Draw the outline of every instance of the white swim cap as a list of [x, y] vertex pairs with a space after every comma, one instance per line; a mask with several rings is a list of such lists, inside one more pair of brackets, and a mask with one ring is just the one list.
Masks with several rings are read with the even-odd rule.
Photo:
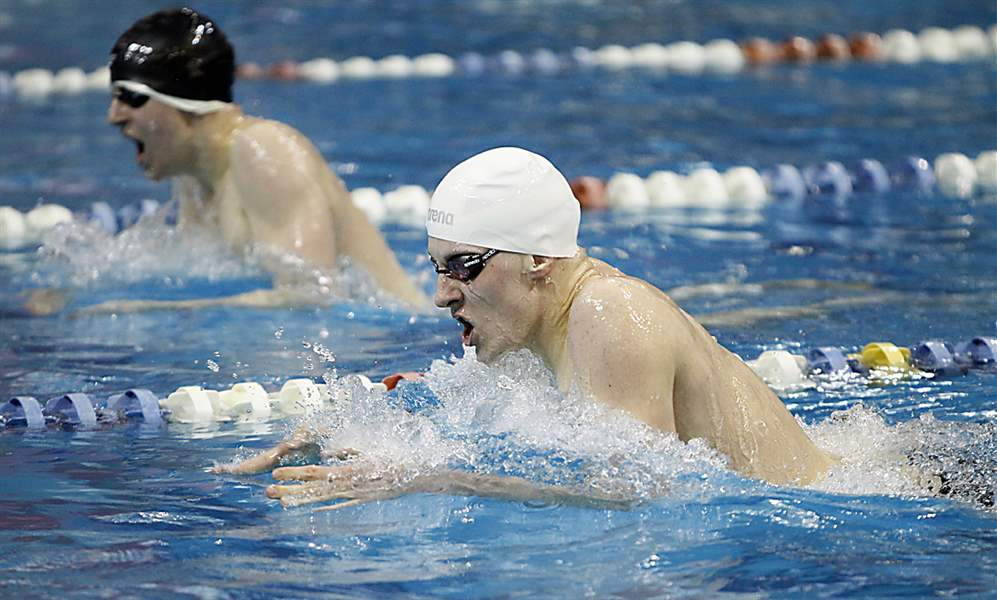
[[448, 241], [465, 243], [503, 251], [549, 257], [570, 257], [575, 255], [580, 216], [580, 207], [563, 175], [544, 157], [520, 148], [504, 147], [485, 151], [462, 162], [449, 171], [437, 187], [432, 197], [426, 223], [429, 236]]

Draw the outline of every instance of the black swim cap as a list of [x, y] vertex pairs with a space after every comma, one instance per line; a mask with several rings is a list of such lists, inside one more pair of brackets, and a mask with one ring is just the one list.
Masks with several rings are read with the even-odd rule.
[[120, 36], [111, 51], [111, 81], [128, 80], [144, 83], [160, 93], [187, 99], [231, 102], [235, 71], [234, 51], [219, 27], [206, 16], [186, 7], [153, 13], [139, 20]]

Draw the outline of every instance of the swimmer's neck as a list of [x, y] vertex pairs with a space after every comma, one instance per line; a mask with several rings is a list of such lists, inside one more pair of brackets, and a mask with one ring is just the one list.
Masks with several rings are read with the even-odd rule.
[[240, 107], [233, 104], [231, 108], [200, 116], [193, 117], [192, 162], [189, 174], [204, 188], [207, 196], [211, 197], [228, 170], [230, 163], [230, 147], [234, 135], [247, 119]]
[[528, 344], [528, 348], [540, 357], [554, 374], [560, 385], [562, 378], [571, 376], [565, 372], [568, 367], [567, 350], [568, 321], [573, 303], [587, 281], [598, 274], [598, 270], [581, 247], [575, 257], [556, 260], [549, 276], [537, 284], [537, 293], [541, 296], [540, 305], [548, 307], [542, 312]]

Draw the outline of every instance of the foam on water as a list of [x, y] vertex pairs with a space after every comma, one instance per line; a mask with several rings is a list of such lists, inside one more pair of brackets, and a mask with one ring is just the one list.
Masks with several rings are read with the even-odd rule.
[[115, 236], [109, 235], [93, 224], [77, 221], [57, 227], [47, 233], [39, 250], [42, 261], [39, 266], [44, 282], [44, 275], [57, 278], [58, 282], [84, 287], [98, 283], [129, 283], [156, 278], [200, 278], [216, 281], [222, 279], [251, 276], [260, 273], [258, 266], [236, 255], [218, 238], [197, 230], [182, 230], [151, 219], [142, 221]]
[[[509, 354], [493, 367], [477, 362], [470, 347], [463, 358], [434, 362], [426, 377], [427, 390], [420, 384], [402, 385], [397, 396], [403, 406], [391, 396], [353, 389], [351, 402], [338, 404], [323, 420], [329, 432], [323, 443], [323, 454], [332, 455], [344, 448], [358, 449], [365, 461], [380, 465], [403, 464], [414, 472], [450, 468], [489, 474], [518, 476], [542, 484], [566, 486], [578, 492], [629, 500], [643, 500], [668, 495], [699, 494], [710, 477], [729, 478], [725, 459], [700, 441], [684, 444], [673, 434], [662, 433], [623, 413], [561, 394], [543, 363], [529, 351]], [[350, 385], [343, 380], [333, 381], [333, 386]]]
[[[494, 367], [475, 361], [473, 348], [466, 348], [464, 358], [434, 361], [424, 383], [404, 384], [392, 394], [366, 392], [348, 376], [330, 383], [335, 388], [351, 387], [352, 401], [337, 404], [321, 421], [327, 432], [323, 442], [323, 453], [330, 456], [346, 447], [359, 450], [363, 461], [377, 466], [404, 465], [412, 474], [449, 468], [496, 475], [513, 475], [541, 484], [565, 486], [584, 495], [640, 502], [662, 497], [674, 500], [710, 497], [717, 495], [764, 493], [765, 484], [741, 478], [727, 469], [725, 458], [698, 439], [684, 444], [673, 434], [662, 433], [620, 411], [609, 409], [559, 392], [550, 372], [534, 354], [524, 351], [507, 355]], [[886, 495], [919, 498], [934, 495], [928, 488], [949, 487], [949, 497], [975, 503], [993, 493], [997, 460], [997, 440], [993, 426], [940, 422], [929, 416], [892, 426], [877, 412], [860, 404], [804, 429], [817, 445], [842, 460], [827, 476], [810, 487], [815, 490], [852, 495]]]
[[934, 489], [959, 500], [992, 504], [997, 483], [997, 430], [993, 424], [982, 424], [939, 421], [930, 414], [921, 415], [918, 419], [891, 426], [875, 411], [861, 404], [857, 404], [846, 410], [835, 413], [829, 418], [806, 429], [817, 445], [841, 458], [839, 465], [813, 487], [826, 491], [858, 495], [875, 494], [920, 497], [932, 496]]
[[264, 265], [279, 269], [283, 281], [305, 291], [313, 291], [319, 304], [341, 300], [358, 301], [373, 305], [393, 307], [398, 305], [397, 301], [382, 292], [363, 269], [353, 265], [347, 257], [340, 257], [336, 272], [330, 276], [313, 269], [293, 255], [278, 255], [256, 247], [244, 255], [235, 254], [219, 237], [197, 228], [179, 228], [165, 223], [162, 218], [153, 217], [141, 221], [116, 235], [110, 235], [94, 223], [75, 221], [55, 227], [46, 234], [34, 260], [8, 261], [12, 273], [27, 286], [99, 288], [153, 281], [157, 287], [181, 288], [196, 280], [216, 282], [269, 277]]

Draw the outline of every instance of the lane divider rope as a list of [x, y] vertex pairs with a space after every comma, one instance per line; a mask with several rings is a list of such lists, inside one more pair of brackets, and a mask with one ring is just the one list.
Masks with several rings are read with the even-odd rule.
[[[348, 402], [358, 393], [386, 393], [400, 385], [418, 381], [421, 376], [414, 373], [401, 373], [387, 376], [377, 384], [364, 375], [352, 374], [321, 386], [311, 379], [300, 378], [286, 381], [278, 392], [268, 392], [257, 382], [237, 382], [229, 390], [218, 391], [195, 386], [181, 386], [162, 400], [146, 389], [130, 389], [96, 402], [87, 394], [78, 392], [52, 397], [43, 406], [32, 396], [17, 396], [0, 405], [0, 429], [18, 428], [41, 429], [51, 426], [66, 429], [92, 429], [129, 421], [138, 421], [149, 427], [159, 427], [166, 423], [207, 423], [237, 421], [265, 421], [270, 419], [312, 414], [330, 403]], [[828, 379], [837, 380], [846, 377], [865, 377], [876, 384], [914, 377], [947, 377], [963, 375], [972, 370], [997, 372], [997, 338], [981, 336], [953, 345], [941, 340], [925, 340], [910, 348], [887, 342], [869, 342], [857, 352], [848, 354], [838, 347], [815, 347], [805, 355], [796, 355], [784, 350], [765, 351], [757, 358], [746, 362], [766, 383], [778, 391], [809, 389]]]
[[[607, 181], [588, 176], [572, 179], [571, 186], [583, 209], [602, 209], [637, 210], [652, 207], [751, 210], [759, 210], [771, 202], [826, 197], [841, 198], [856, 193], [883, 194], [894, 188], [923, 193], [935, 191], [945, 196], [961, 198], [997, 192], [997, 150], [983, 151], [974, 160], [961, 153], [943, 153], [932, 163], [921, 157], [907, 157], [890, 170], [876, 159], [862, 159], [850, 168], [834, 161], [805, 166], [802, 170], [792, 165], [780, 164], [759, 172], [748, 166], [734, 166], [721, 173], [711, 167], [699, 167], [684, 175], [670, 171], [657, 171], [644, 178], [632, 173], [616, 173]], [[53, 203], [42, 204], [25, 213], [9, 206], [0, 206], [0, 248], [19, 248], [38, 243], [49, 230], [58, 225], [75, 221], [92, 223], [111, 236], [141, 220], [175, 208], [172, 204], [165, 208], [150, 199], [116, 209], [102, 201], [93, 203], [86, 209], [75, 214], [64, 206]], [[352, 202], [375, 224], [396, 223], [419, 227], [423, 224], [430, 200], [430, 193], [419, 185], [402, 185], [384, 193], [372, 187], [355, 188], [351, 193]], [[163, 215], [165, 223], [175, 222], [175, 213]]]
[[[684, 75], [714, 74], [727, 75], [738, 73], [748, 65], [767, 65], [777, 63], [804, 65], [819, 61], [842, 62], [853, 60], [906, 64], [922, 62], [948, 63], [993, 60], [997, 53], [997, 25], [985, 29], [970, 25], [951, 29], [928, 27], [916, 33], [897, 28], [884, 33], [858, 32], [846, 37], [828, 33], [815, 42], [802, 36], [792, 36], [779, 43], [763, 38], [751, 38], [739, 44], [729, 39], [717, 39], [705, 44], [689, 41], [678, 41], [667, 44], [647, 43], [631, 47], [613, 43], [596, 49], [577, 47], [567, 52], [539, 49], [529, 53], [506, 50], [490, 56], [469, 52], [455, 58], [441, 53], [429, 53], [414, 57], [395, 54], [378, 59], [357, 56], [338, 61], [324, 56], [299, 63], [288, 61], [265, 67], [252, 62], [239, 65], [236, 75], [244, 80], [267, 79], [328, 84], [344, 80], [439, 78], [456, 75], [479, 76], [488, 73], [511, 75], [549, 75], [578, 69], [599, 68], [614, 71], [637, 69], [672, 72]], [[88, 72], [78, 67], [67, 67], [55, 72], [41, 68], [28, 68], [12, 74], [0, 71], [0, 96], [12, 94], [26, 100], [41, 100], [53, 95], [76, 95], [90, 91], [108, 91], [110, 84], [109, 71], [104, 67]]]

